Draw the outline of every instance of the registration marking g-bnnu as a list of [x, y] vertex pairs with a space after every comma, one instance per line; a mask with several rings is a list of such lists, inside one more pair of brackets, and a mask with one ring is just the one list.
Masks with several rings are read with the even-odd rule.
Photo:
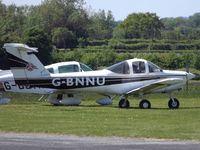
[[52, 80], [52, 84], [57, 87], [62, 85], [63, 84], [67, 86], [97, 86], [95, 85], [100, 86], [105, 85], [105, 77], [76, 77], [74, 78], [70, 77], [68, 78], [55, 78]]

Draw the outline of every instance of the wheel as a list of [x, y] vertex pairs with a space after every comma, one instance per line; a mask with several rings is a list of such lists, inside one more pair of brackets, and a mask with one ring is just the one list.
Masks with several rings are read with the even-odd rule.
[[168, 103], [168, 107], [171, 109], [175, 109], [179, 108], [180, 103], [179, 102], [176, 98], [170, 98], [169, 102]]
[[151, 107], [151, 103], [147, 100], [142, 100], [139, 105], [140, 108], [143, 109], [150, 109]]
[[119, 108], [129, 108], [130, 104], [128, 100], [123, 98], [123, 100], [122, 98], [119, 102]]

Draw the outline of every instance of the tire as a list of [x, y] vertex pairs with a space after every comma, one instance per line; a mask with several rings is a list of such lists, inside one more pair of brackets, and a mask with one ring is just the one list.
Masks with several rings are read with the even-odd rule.
[[178, 109], [180, 105], [179, 101], [177, 100], [179, 99], [174, 98], [172, 99], [171, 97], [168, 103], [168, 107], [171, 109]]
[[151, 107], [151, 103], [147, 100], [142, 100], [139, 105], [140, 108], [143, 109], [150, 109]]
[[130, 105], [129, 101], [125, 99], [122, 99], [120, 100], [118, 106], [119, 104], [119, 108], [129, 108], [130, 106]]

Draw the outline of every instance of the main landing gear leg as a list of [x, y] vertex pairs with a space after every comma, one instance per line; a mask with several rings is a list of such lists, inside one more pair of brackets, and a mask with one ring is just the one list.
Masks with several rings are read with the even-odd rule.
[[120, 99], [118, 106], [119, 104], [119, 108], [129, 108], [130, 106], [130, 104], [126, 96], [122, 96], [121, 101]]

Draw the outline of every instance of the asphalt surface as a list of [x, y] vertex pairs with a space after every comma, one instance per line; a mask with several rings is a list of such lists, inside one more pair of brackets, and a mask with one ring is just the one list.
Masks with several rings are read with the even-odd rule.
[[147, 139], [131, 139], [127, 138], [109, 137], [87, 137], [69, 136], [65, 135], [33, 134], [27, 134], [5, 133], [0, 133], [0, 150], [200, 150], [200, 141], [177, 141], [169, 140]]

